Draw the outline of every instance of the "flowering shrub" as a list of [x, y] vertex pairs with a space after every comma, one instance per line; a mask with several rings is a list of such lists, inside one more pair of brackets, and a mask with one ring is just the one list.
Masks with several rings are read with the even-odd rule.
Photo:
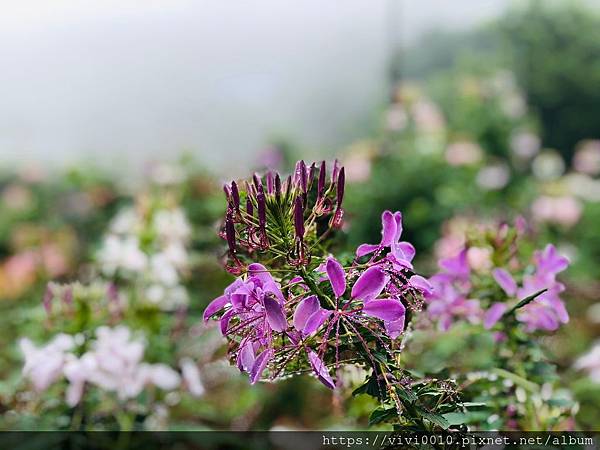
[[520, 217], [513, 228], [507, 225], [482, 227], [468, 234], [464, 245], [455, 256], [439, 259], [440, 272], [429, 278], [434, 289], [426, 294], [427, 314], [443, 333], [458, 325], [465, 325], [470, 336], [486, 336], [492, 343], [488, 363], [475, 368], [464, 363], [454, 368], [456, 377], [461, 384], [464, 398], [481, 405], [486, 414], [478, 418], [477, 414], [461, 416], [459, 420], [481, 429], [553, 429], [573, 426], [569, 420], [575, 407], [570, 394], [558, 385], [554, 366], [547, 360], [534, 332], [554, 332], [570, 319], [560, 294], [566, 288], [557, 279], [557, 274], [568, 268], [569, 262], [550, 244], [543, 249], [534, 251], [532, 257], [528, 257], [530, 246], [526, 224]]
[[307, 167], [302, 160], [296, 166], [294, 176], [281, 183], [280, 174], [269, 172], [263, 177], [254, 174], [252, 182], [245, 182], [243, 191], [235, 181], [225, 187], [228, 206], [221, 235], [227, 242], [226, 268], [239, 276], [204, 310], [204, 319], [217, 318], [222, 333], [228, 340], [228, 357], [243, 371], [248, 373], [252, 384], [264, 378], [272, 380], [309, 371], [327, 387], [334, 390], [339, 383], [331, 372], [352, 363], [369, 370], [366, 382], [354, 393], [366, 393], [380, 400], [382, 407], [372, 414], [371, 422], [393, 421], [396, 425], [425, 429], [449, 426], [441, 414], [459, 407], [447, 382], [442, 387], [436, 378], [413, 380], [400, 363], [406, 326], [423, 305], [423, 295], [432, 293], [428, 280], [414, 272], [412, 261], [416, 251], [410, 243], [402, 241], [402, 216], [400, 212], [383, 211], [380, 243], [359, 245], [354, 256], [333, 257], [327, 252], [342, 223], [345, 171], [334, 164], [329, 178], [325, 162]]
[[192, 229], [172, 192], [164, 189], [139, 195], [135, 207], [123, 208], [111, 222], [91, 269], [95, 281], [84, 283], [48, 284], [43, 299], [46, 328], [55, 333], [45, 344], [37, 345], [28, 336], [18, 342], [25, 361], [22, 371], [25, 380], [34, 388], [33, 400], [62, 395], [66, 408], [49, 402], [42, 410], [68, 415], [71, 428], [94, 429], [98, 426], [128, 429], [141, 426], [140, 419], [151, 422], [157, 420], [156, 414], [164, 410], [170, 395], [202, 396], [205, 392], [199, 369], [187, 350], [178, 345], [186, 328], [184, 312], [189, 298], [184, 283], [191, 265], [188, 247]]

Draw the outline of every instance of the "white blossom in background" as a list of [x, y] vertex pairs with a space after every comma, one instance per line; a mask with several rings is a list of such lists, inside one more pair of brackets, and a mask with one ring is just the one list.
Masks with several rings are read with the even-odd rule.
[[77, 405], [81, 400], [86, 382], [108, 392], [115, 392], [121, 401], [137, 397], [146, 386], [153, 385], [161, 389], [170, 391], [179, 387], [181, 380], [179, 373], [166, 364], [150, 364], [143, 361], [145, 345], [142, 339], [134, 339], [128, 327], [120, 326], [113, 328], [103, 326], [97, 329], [95, 334], [96, 338], [90, 345], [90, 350], [79, 357], [69, 351], [74, 349], [75, 342], [73, 337], [65, 334], [58, 334], [48, 345], [37, 348], [27, 339], [22, 339], [20, 345], [26, 360], [22, 374], [30, 379], [38, 393], [64, 377], [70, 382], [66, 392], [66, 402], [71, 407]]
[[575, 363], [575, 368], [579, 370], [583, 370], [587, 372], [590, 378], [596, 383], [600, 383], [600, 341], [594, 345], [594, 346], [590, 351], [579, 358]]
[[[188, 304], [188, 295], [182, 284], [182, 277], [189, 265], [188, 244], [193, 230], [182, 208], [163, 208], [150, 211], [147, 216], [132, 206], [120, 211], [113, 220], [97, 255], [101, 273], [109, 278], [118, 275], [130, 280], [134, 280], [142, 295], [138, 296], [141, 301], [164, 310], [171, 310]], [[144, 238], [144, 249], [140, 245], [141, 235], [153, 237], [149, 243]]]
[[149, 263], [146, 254], [140, 249], [138, 237], [134, 236], [129, 236], [121, 237], [117, 235], [108, 235], [105, 239], [98, 256], [102, 273], [108, 276], [114, 276], [118, 270], [136, 273], [144, 271]]
[[193, 396], [197, 397], [201, 397], [205, 393], [205, 389], [200, 377], [200, 372], [196, 363], [190, 358], [183, 358], [180, 362], [181, 371], [182, 371], [183, 380], [188, 390]]
[[510, 179], [510, 171], [506, 164], [502, 163], [495, 163], [481, 168], [477, 175], [476, 180], [477, 184], [483, 189], [488, 190], [498, 190], [504, 188], [508, 183]]
[[73, 337], [69, 335], [60, 333], [56, 336], [47, 344], [41, 347], [37, 347], [27, 338], [22, 338], [18, 344], [24, 356], [25, 362], [22, 371], [23, 376], [29, 379], [33, 385], [36, 391], [40, 392], [45, 390], [62, 376], [63, 369], [68, 359], [69, 352], [74, 348], [75, 344]]

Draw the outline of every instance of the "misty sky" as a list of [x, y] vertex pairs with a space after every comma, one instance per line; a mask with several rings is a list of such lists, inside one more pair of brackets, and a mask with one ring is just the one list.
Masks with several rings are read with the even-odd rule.
[[143, 0], [0, 0], [0, 57], [0, 152], [3, 167], [34, 161], [59, 165], [81, 161], [121, 167], [149, 159], [168, 159], [187, 149], [214, 167], [241, 169], [271, 136], [287, 136], [315, 152], [333, 151], [365, 133], [364, 127], [385, 97], [385, 64], [392, 40], [405, 43], [423, 30], [437, 26], [462, 27], [495, 16], [509, 2], [505, 0], [465, 0], [450, 2], [443, 0], [345, 0], [341, 2], [274, 0], [225, 1]]

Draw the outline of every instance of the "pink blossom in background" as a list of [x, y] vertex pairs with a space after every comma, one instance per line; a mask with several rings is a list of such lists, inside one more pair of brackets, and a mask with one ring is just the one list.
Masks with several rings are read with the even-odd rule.
[[448, 164], [455, 166], [460, 166], [473, 165], [481, 161], [483, 153], [479, 145], [471, 141], [456, 141], [448, 146], [445, 153], [445, 157]]
[[571, 227], [578, 223], [581, 217], [583, 210], [581, 202], [574, 197], [570, 196], [555, 197], [547, 196], [541, 196], [534, 201], [531, 207], [534, 220], [538, 222], [545, 222], [557, 224], [566, 227]]
[[593, 176], [600, 174], [600, 140], [588, 140], [580, 143], [573, 158], [573, 166], [576, 171]]
[[522, 159], [531, 159], [540, 151], [541, 145], [541, 140], [536, 134], [526, 131], [519, 131], [511, 135], [510, 142], [510, 146], [513, 153], [518, 157]]

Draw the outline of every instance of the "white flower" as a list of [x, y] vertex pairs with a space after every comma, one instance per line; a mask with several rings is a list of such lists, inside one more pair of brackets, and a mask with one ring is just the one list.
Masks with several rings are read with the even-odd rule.
[[499, 190], [506, 186], [510, 179], [510, 172], [507, 166], [502, 163], [497, 163], [482, 168], [478, 173], [476, 179], [477, 184], [484, 189], [489, 190]]
[[71, 336], [64, 334], [59, 334], [54, 339], [44, 346], [37, 348], [29, 339], [25, 338], [21, 339], [19, 343], [20, 348], [25, 358], [25, 362], [22, 372], [24, 376], [30, 379], [36, 391], [40, 392], [45, 390], [62, 376], [62, 371], [67, 359], [68, 352], [74, 347], [74, 342]]
[[164, 364], [148, 364], [142, 362], [145, 345], [141, 340], [133, 340], [129, 329], [123, 325], [113, 328], [103, 326], [96, 330], [97, 340], [93, 343], [91, 351], [86, 353], [78, 360], [70, 361], [65, 368], [65, 375], [69, 380], [71, 384], [67, 393], [67, 400], [70, 405], [77, 404], [80, 399], [84, 383], [88, 382], [108, 391], [116, 392], [121, 400], [133, 398], [140, 394], [146, 385], [153, 384], [162, 389], [167, 390], [175, 389], [180, 384], [180, 378], [178, 373]]
[[131, 208], [125, 208], [119, 211], [116, 216], [112, 220], [110, 226], [111, 232], [117, 234], [130, 234], [135, 233], [140, 224], [139, 216], [136, 213], [135, 209], [130, 207]]
[[82, 397], [84, 388], [86, 381], [90, 378], [92, 373], [97, 369], [95, 359], [89, 354], [85, 354], [82, 358], [78, 359], [73, 356], [65, 365], [63, 372], [69, 383], [66, 394], [66, 401], [69, 406], [72, 407], [76, 406], [80, 401]]
[[205, 392], [205, 388], [201, 381], [200, 377], [200, 373], [197, 366], [191, 358], [184, 358], [180, 361], [180, 365], [182, 372], [183, 378], [186, 386], [189, 391], [194, 397], [198, 397], [202, 396]]
[[155, 213], [153, 221], [153, 225], [160, 237], [167, 241], [184, 241], [188, 240], [191, 234], [191, 228], [183, 210], [179, 208], [171, 210], [160, 210]]
[[164, 390], [172, 390], [178, 387], [181, 381], [181, 378], [177, 372], [165, 364], [152, 364], [154, 365], [144, 364], [141, 368], [147, 383], [151, 383]]
[[108, 235], [105, 240], [99, 254], [99, 259], [104, 273], [110, 276], [120, 269], [132, 272], [140, 272], [144, 270], [147, 264], [147, 257], [142, 251], [139, 246], [138, 238], [133, 236], [121, 237], [114, 235]]
[[586, 371], [591, 379], [596, 383], [600, 383], [600, 341], [587, 353], [580, 357], [575, 363], [574, 367], [577, 369]]
[[150, 266], [152, 279], [167, 286], [176, 286], [179, 282], [179, 276], [176, 268], [166, 255], [162, 253], [158, 253], [151, 256]]

